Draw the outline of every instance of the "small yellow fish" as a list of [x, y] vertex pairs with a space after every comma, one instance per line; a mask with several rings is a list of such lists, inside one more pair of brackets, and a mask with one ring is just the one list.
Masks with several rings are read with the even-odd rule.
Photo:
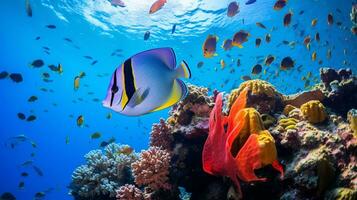
[[315, 61], [317, 56], [317, 53], [314, 51], [311, 56], [312, 61]]
[[220, 61], [221, 69], [224, 69], [226, 65], [224, 60], [222, 58]]
[[316, 18], [312, 20], [311, 25], [312, 27], [316, 26], [317, 22], [317, 18]]
[[79, 116], [78, 117], [76, 121], [77, 122], [77, 126], [81, 127], [83, 125], [84, 121], [84, 117], [81, 115]]
[[58, 64], [58, 65], [57, 69], [59, 74], [62, 74], [63, 72], [63, 68], [61, 64]]
[[101, 133], [100, 132], [96, 132], [91, 135], [91, 139], [97, 139], [101, 137]]
[[80, 77], [78, 76], [77, 75], [74, 79], [74, 90], [78, 90], [80, 86]]

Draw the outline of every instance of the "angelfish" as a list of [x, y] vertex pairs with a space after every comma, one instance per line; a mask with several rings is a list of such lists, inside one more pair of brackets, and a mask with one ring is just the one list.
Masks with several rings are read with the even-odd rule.
[[133, 116], [137, 116], [146, 114], [167, 108], [175, 104], [186, 96], [188, 91], [187, 87], [183, 81], [178, 78], [191, 78], [191, 72], [186, 62], [182, 61], [180, 65], [176, 66], [176, 57], [172, 48], [158, 48], [141, 52], [129, 58], [114, 71], [107, 92], [107, 96], [103, 102], [103, 106], [125, 115]]

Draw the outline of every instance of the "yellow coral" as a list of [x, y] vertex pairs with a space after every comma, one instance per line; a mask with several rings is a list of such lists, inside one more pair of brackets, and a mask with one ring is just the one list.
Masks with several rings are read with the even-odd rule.
[[293, 106], [289, 104], [287, 105], [286, 105], [283, 111], [283, 114], [286, 116], [288, 116], [290, 112], [296, 108], [296, 107]]
[[247, 140], [250, 134], [254, 133], [257, 134], [261, 131], [265, 129], [264, 128], [263, 122], [258, 111], [257, 111], [253, 108], [245, 108], [239, 112], [239, 117], [243, 117], [240, 120], [245, 122], [240, 132], [235, 139], [232, 146], [231, 153], [235, 156], [245, 143]]
[[242, 116], [245, 122], [240, 132], [235, 139], [232, 145], [231, 151], [232, 155], [236, 155], [243, 146], [247, 140], [250, 134], [258, 134], [258, 141], [260, 148], [262, 165], [264, 166], [273, 163], [277, 158], [277, 151], [275, 145], [275, 140], [271, 135], [268, 130], [265, 130], [261, 117], [258, 111], [253, 108], [246, 108], [240, 111], [239, 116]]
[[301, 105], [300, 109], [305, 119], [311, 123], [314, 123], [312, 124], [323, 122], [326, 118], [327, 116], [324, 105], [319, 101], [315, 100], [311, 100], [313, 101], [310, 101]]
[[296, 129], [296, 125], [298, 122], [298, 120], [294, 118], [286, 118], [279, 120], [278, 124], [282, 127], [285, 129], [283, 130]]
[[357, 137], [357, 111], [356, 109], [352, 109], [348, 112], [347, 116], [350, 126], [350, 127], [353, 131], [354, 132], [354, 136]]
[[264, 166], [271, 164], [277, 159], [277, 151], [275, 145], [275, 141], [271, 135], [268, 130], [262, 130], [264, 131], [260, 131], [258, 137], [258, 141], [260, 148], [261, 155], [260, 156], [263, 167]]
[[251, 80], [243, 82], [237, 89], [231, 91], [230, 95], [229, 96], [228, 105], [229, 109], [231, 104], [232, 105], [239, 95], [244, 89], [248, 87], [251, 95], [257, 95], [257, 96], [261, 95], [265, 95], [268, 97], [269, 97], [273, 98], [277, 96], [281, 98], [282, 98], [282, 95], [275, 89], [273, 85], [270, 84], [270, 83], [263, 80], [255, 79], [256, 80]]

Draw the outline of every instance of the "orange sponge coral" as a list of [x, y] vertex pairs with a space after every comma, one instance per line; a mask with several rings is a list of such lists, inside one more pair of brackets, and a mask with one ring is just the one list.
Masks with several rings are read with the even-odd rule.
[[300, 109], [305, 119], [311, 123], [319, 123], [325, 121], [325, 120], [327, 116], [326, 111], [324, 106], [321, 102], [316, 100], [312, 100], [312, 101], [307, 102], [302, 105], [301, 105]]

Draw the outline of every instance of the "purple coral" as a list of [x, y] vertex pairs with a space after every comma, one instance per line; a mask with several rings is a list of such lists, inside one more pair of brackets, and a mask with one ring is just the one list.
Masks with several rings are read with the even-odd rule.
[[141, 152], [141, 155], [139, 160], [131, 164], [133, 174], [135, 179], [135, 183], [139, 186], [147, 186], [153, 190], [166, 189], [170, 189], [170, 184], [168, 183], [169, 177], [168, 179], [171, 156], [167, 150], [163, 150], [159, 147], [153, 147], [148, 148], [150, 149]]
[[150, 146], [162, 147], [164, 149], [171, 149], [171, 142], [173, 141], [173, 137], [171, 133], [171, 130], [169, 126], [165, 121], [164, 119], [160, 119], [160, 122], [156, 124], [153, 125], [150, 137]]
[[117, 193], [116, 197], [117, 199], [118, 200], [142, 200], [144, 199], [144, 195], [142, 191], [134, 185], [128, 184], [123, 185], [125, 186], [118, 187], [120, 188], [116, 191]]

